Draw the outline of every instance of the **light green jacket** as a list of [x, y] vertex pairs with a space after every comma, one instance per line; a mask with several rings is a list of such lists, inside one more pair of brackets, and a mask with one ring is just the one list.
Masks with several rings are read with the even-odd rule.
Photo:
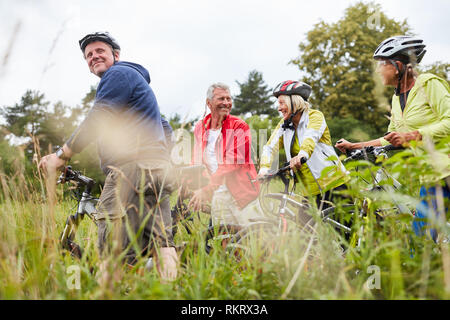
[[[388, 130], [390, 132], [409, 132], [418, 130], [422, 136], [424, 141], [428, 138], [437, 143], [450, 135], [450, 87], [447, 81], [432, 74], [426, 73], [418, 76], [415, 83], [408, 96], [404, 111], [402, 113], [399, 96], [393, 95], [392, 102], [391, 118]], [[439, 154], [439, 178], [443, 178], [450, 175], [450, 159], [448, 154]], [[382, 137], [380, 141], [382, 145], [390, 144]]]

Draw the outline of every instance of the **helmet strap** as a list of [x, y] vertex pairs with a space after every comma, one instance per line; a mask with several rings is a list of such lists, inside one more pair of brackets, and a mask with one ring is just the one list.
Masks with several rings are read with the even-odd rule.
[[[295, 113], [291, 113], [291, 114], [287, 120], [285, 120], [282, 126], [282, 128], [286, 130], [287, 129], [295, 130], [294, 126], [292, 121], [294, 117], [298, 114], [299, 110], [298, 109]], [[291, 106], [291, 111], [293, 108], [293, 102], [291, 94], [290, 96]]]
[[396, 60], [389, 60], [395, 67], [397, 70], [399, 74], [398, 77], [397, 87], [395, 89], [395, 93], [397, 96], [400, 95], [401, 87], [401, 81], [405, 73], [405, 69], [404, 67], [401, 71], [395, 61]]

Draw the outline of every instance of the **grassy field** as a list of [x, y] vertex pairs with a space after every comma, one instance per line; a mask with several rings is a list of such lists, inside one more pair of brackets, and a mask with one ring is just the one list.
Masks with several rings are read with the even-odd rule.
[[[277, 244], [277, 250], [269, 258], [257, 250], [242, 255], [238, 262], [235, 256], [227, 254], [218, 241], [209, 255], [205, 253], [203, 239], [208, 219], [205, 214], [195, 218], [192, 227], [193, 232], [190, 236], [182, 227], [175, 238], [178, 244], [185, 243], [185, 249], [179, 252], [181, 261], [178, 278], [174, 282], [162, 284], [156, 271], [142, 272], [147, 260], [141, 259], [134, 269], [123, 267], [117, 259], [110, 258], [110, 281], [105, 285], [99, 285], [96, 276], [99, 259], [96, 245], [97, 237], [95, 225], [87, 220], [83, 221], [77, 235], [77, 241], [83, 244], [85, 254], [82, 260], [75, 260], [60, 250], [58, 239], [68, 214], [75, 209], [77, 202], [64, 195], [62, 186], [56, 189], [56, 197], [49, 199], [42, 183], [35, 183], [36, 187], [19, 177], [10, 178], [3, 175], [0, 208], [0, 299], [228, 299], [276, 299], [450, 299], [450, 255], [448, 243], [434, 243], [429, 239], [415, 237], [410, 228], [412, 218], [404, 216], [389, 217], [380, 224], [376, 223], [372, 215], [360, 223], [367, 225], [362, 246], [355, 250], [328, 225], [318, 222], [313, 233], [303, 231], [293, 226], [281, 237], [274, 235], [264, 236]], [[362, 190], [355, 182], [355, 190]], [[374, 209], [377, 203], [374, 199]]]

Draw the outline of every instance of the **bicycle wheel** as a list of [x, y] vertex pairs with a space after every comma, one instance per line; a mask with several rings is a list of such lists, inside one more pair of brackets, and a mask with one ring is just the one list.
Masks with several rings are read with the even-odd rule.
[[290, 250], [302, 250], [303, 244], [306, 244], [314, 233], [313, 226], [309, 225], [299, 229], [297, 224], [281, 217], [280, 219], [266, 219], [253, 223], [240, 231], [232, 237], [227, 247], [227, 252], [237, 257], [245, 257], [254, 261], [267, 261], [281, 257]]
[[62, 244], [62, 248], [65, 250], [69, 251], [69, 252], [72, 257], [77, 259], [81, 259], [83, 253], [81, 248], [78, 244], [74, 242], [69, 239], [68, 239]]
[[210, 225], [206, 231], [205, 240], [205, 250], [207, 254], [210, 254], [215, 244], [219, 246], [223, 249], [226, 249], [229, 242], [231, 242], [233, 237], [243, 228], [237, 225], [226, 224], [228, 225], [220, 225], [216, 226]]
[[70, 215], [66, 221], [66, 224], [64, 229], [60, 236], [60, 243], [62, 249], [69, 252], [72, 257], [79, 259], [81, 259], [82, 255], [82, 250], [80, 246], [76, 243], [74, 241], [75, 236], [77, 228], [79, 221], [74, 215]]

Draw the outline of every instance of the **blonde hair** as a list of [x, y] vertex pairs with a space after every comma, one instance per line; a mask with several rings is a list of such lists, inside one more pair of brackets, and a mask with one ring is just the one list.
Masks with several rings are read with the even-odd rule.
[[[306, 111], [310, 108], [310, 104], [303, 99], [300, 95], [290, 95], [292, 96], [284, 95], [280, 95], [279, 97], [286, 105], [291, 113], [295, 113], [297, 111], [303, 112]], [[292, 109], [291, 102], [291, 97], [294, 105]]]

